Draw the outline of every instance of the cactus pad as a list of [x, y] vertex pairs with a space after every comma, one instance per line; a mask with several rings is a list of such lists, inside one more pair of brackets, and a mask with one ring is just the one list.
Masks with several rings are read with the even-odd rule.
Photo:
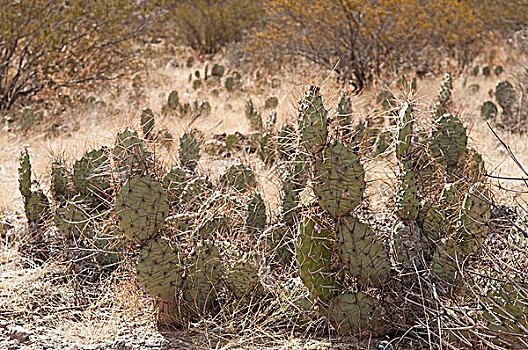
[[299, 128], [301, 135], [301, 143], [306, 150], [311, 153], [318, 152], [323, 147], [326, 142], [328, 134], [328, 128], [327, 112], [323, 106], [322, 97], [319, 92], [319, 88], [312, 85], [301, 100], [299, 110]]
[[365, 189], [365, 174], [364, 169], [357, 156], [350, 148], [341, 143], [329, 144], [324, 152], [323, 161], [316, 161], [314, 168], [314, 191], [322, 208], [326, 211], [334, 218], [346, 215], [353, 209], [359, 205]]
[[400, 160], [404, 159], [405, 157], [410, 151], [412, 144], [412, 126], [413, 122], [412, 105], [407, 102], [402, 106], [399, 113], [398, 130], [396, 141], [396, 146], [395, 150], [397, 158]]
[[252, 192], [248, 200], [247, 204], [245, 225], [247, 234], [251, 236], [255, 236], [263, 232], [266, 226], [267, 217], [266, 212], [266, 207], [264, 201], [261, 196], [258, 192]]
[[256, 187], [257, 183], [256, 177], [254, 173], [250, 167], [246, 165], [242, 164], [235, 164], [226, 169], [224, 173], [221, 176], [219, 182], [224, 186], [231, 187], [240, 192]]
[[115, 209], [119, 222], [119, 226], [127, 238], [137, 243], [141, 244], [152, 238], [159, 230], [165, 226], [165, 219], [168, 215], [169, 209], [169, 204], [166, 191], [159, 182], [149, 176], [143, 175], [144, 176], [137, 175], [127, 180], [117, 195], [115, 203]]
[[172, 300], [181, 289], [183, 284], [183, 274], [184, 270], [180, 260], [180, 254], [178, 249], [171, 245], [169, 241], [164, 238], [151, 239], [140, 251], [138, 261], [136, 268], [139, 285], [152, 297], [168, 300]]
[[337, 285], [335, 275], [332, 266], [332, 247], [334, 240], [332, 232], [326, 228], [315, 218], [305, 217], [303, 221], [299, 224], [299, 237], [296, 246], [296, 258], [298, 269], [298, 273], [304, 284], [308, 289], [313, 297], [323, 301], [328, 301], [337, 292]]
[[57, 208], [54, 217], [54, 221], [59, 231], [62, 235], [70, 240], [72, 239], [77, 240], [82, 237], [85, 232], [90, 229], [90, 217], [88, 213], [88, 209], [79, 201], [73, 200], [66, 205]]
[[419, 204], [417, 194], [417, 186], [413, 170], [410, 167], [405, 161], [400, 164], [400, 171], [398, 175], [397, 181], [395, 201], [396, 201], [396, 211], [399, 217], [403, 220], [413, 220], [417, 218]]
[[193, 129], [186, 132], [181, 136], [179, 143], [179, 159], [182, 166], [189, 169], [189, 170], [194, 171], [198, 164], [200, 156], [200, 150], [202, 135], [198, 130]]
[[252, 263], [245, 261], [237, 261], [226, 273], [226, 285], [236, 298], [240, 299], [249, 295], [256, 289], [259, 283], [258, 271], [253, 265]]
[[450, 114], [444, 114], [435, 121], [431, 131], [429, 142], [429, 147], [433, 155], [438, 161], [446, 166], [446, 170], [450, 173], [455, 169], [460, 158], [464, 155], [467, 144], [467, 137], [465, 128], [458, 118]]
[[379, 301], [363, 292], [341, 294], [337, 296], [330, 301], [329, 318], [332, 324], [339, 334], [343, 335], [356, 334], [368, 330], [369, 327], [374, 327], [380, 323], [381, 314]]
[[350, 216], [341, 218], [337, 221], [336, 233], [336, 237], [339, 255], [350, 271], [361, 283], [379, 286], [390, 277], [390, 261], [387, 253], [380, 239], [369, 226], [358, 221], [355, 217]]

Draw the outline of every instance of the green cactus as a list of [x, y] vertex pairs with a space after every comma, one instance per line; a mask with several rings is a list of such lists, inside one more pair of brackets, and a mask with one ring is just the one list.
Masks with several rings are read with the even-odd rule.
[[503, 71], [503, 67], [499, 65], [497, 66], [496, 66], [494, 70], [494, 74], [498, 77]]
[[227, 91], [232, 91], [234, 89], [235, 85], [235, 81], [234, 77], [231, 76], [226, 78], [224, 85]]
[[365, 188], [365, 171], [356, 154], [347, 146], [342, 143], [335, 143], [327, 146], [324, 152], [322, 161], [318, 159], [315, 163], [314, 170], [313, 189], [322, 208], [326, 211], [334, 218], [346, 215], [353, 209], [359, 205], [362, 199]]
[[440, 242], [436, 245], [436, 250], [433, 256], [431, 270], [433, 275], [437, 280], [449, 283], [455, 283], [460, 277], [459, 270], [459, 266], [462, 262], [464, 257], [460, 251], [456, 242], [452, 239], [447, 239]]
[[445, 165], [448, 173], [451, 173], [455, 170], [460, 159], [466, 151], [467, 141], [466, 129], [465, 128], [458, 118], [450, 114], [444, 114], [435, 121], [432, 128], [429, 139], [429, 148], [432, 154], [440, 163]]
[[412, 143], [413, 108], [409, 102], [405, 102], [401, 109], [399, 113], [398, 130], [395, 149], [396, 155], [399, 161], [405, 158], [410, 151]]
[[168, 216], [169, 208], [169, 204], [167, 192], [158, 181], [147, 175], [137, 175], [128, 179], [119, 192], [116, 197], [115, 204], [115, 210], [119, 223], [119, 227], [127, 238], [138, 244], [143, 244], [157, 234], [159, 230], [165, 227], [165, 220]]
[[507, 81], [502, 81], [497, 84], [495, 91], [495, 97], [499, 105], [503, 110], [504, 116], [511, 116], [513, 112], [516, 101], [516, 94], [512, 84]]
[[211, 242], [205, 241], [197, 246], [193, 254], [188, 258], [186, 263], [187, 269], [183, 295], [184, 299], [195, 313], [202, 314], [213, 305], [217, 298], [217, 294], [223, 281], [224, 274], [221, 262], [218, 248]]
[[266, 226], [267, 219], [266, 208], [264, 201], [261, 196], [258, 192], [255, 191], [250, 194], [247, 204], [245, 224], [247, 234], [251, 237], [255, 237], [263, 232]]
[[238, 300], [248, 296], [257, 289], [259, 282], [258, 270], [256, 268], [253, 264], [247, 261], [240, 260], [238, 261], [226, 271], [226, 284], [229, 289]]
[[176, 110], [178, 108], [179, 104], [179, 96], [178, 91], [174, 90], [169, 93], [169, 94], [167, 102], [168, 107], [172, 110]]
[[482, 104], [480, 109], [481, 115], [482, 118], [487, 121], [495, 121], [496, 118], [498, 113], [498, 110], [495, 104], [491, 101], [487, 101]]
[[288, 226], [284, 224], [277, 224], [267, 228], [265, 233], [272, 255], [275, 255], [279, 261], [286, 265], [290, 266], [292, 259], [294, 249], [295, 251], [293, 236], [294, 226]]
[[284, 124], [279, 131], [277, 137], [277, 147], [280, 159], [282, 160], [289, 161], [293, 160], [297, 150], [298, 136], [295, 127], [291, 124]]
[[347, 92], [343, 91], [340, 95], [338, 101], [337, 107], [335, 112], [336, 120], [341, 127], [345, 128], [349, 128], [351, 125], [352, 113], [353, 113], [351, 100]]
[[526, 341], [523, 339], [528, 331], [528, 300], [526, 296], [525, 281], [512, 281], [508, 283], [503, 283], [493, 289], [480, 299], [483, 312], [479, 318], [486, 322], [486, 327], [495, 335], [491, 338], [495, 344], [502, 345], [508, 348], [519, 349], [526, 347]]
[[421, 201], [420, 206], [417, 222], [426, 237], [431, 241], [436, 242], [445, 236], [449, 231], [451, 223], [447, 216], [447, 210], [436, 204], [428, 201]]
[[210, 194], [211, 185], [208, 179], [204, 177], [198, 177], [190, 179], [186, 183], [184, 189], [180, 197], [180, 203], [184, 206], [186, 210], [191, 211], [197, 210], [202, 205], [204, 200], [207, 199]]
[[296, 258], [298, 269], [298, 274], [313, 297], [325, 302], [331, 299], [337, 291], [336, 273], [332, 267], [332, 258], [333, 252], [332, 247], [334, 240], [333, 233], [325, 227], [315, 218], [305, 217], [299, 225], [299, 235], [296, 246]]
[[55, 158], [52, 162], [51, 177], [51, 189], [52, 195], [54, 200], [59, 203], [63, 203], [71, 197], [72, 191], [70, 184], [70, 177], [71, 175], [66, 168], [61, 160]]
[[130, 128], [127, 128], [117, 133], [116, 138], [112, 152], [117, 173], [116, 174], [121, 181], [125, 181], [129, 177], [136, 174], [143, 173], [149, 166], [151, 162], [150, 158], [151, 154], [145, 150], [144, 142], [138, 135], [136, 131]]
[[461, 157], [460, 164], [457, 172], [461, 178], [468, 182], [472, 184], [476, 183], [480, 181], [484, 178], [486, 174], [485, 163], [483, 159], [481, 154], [476, 151], [475, 149], [468, 147], [465, 154]]
[[450, 74], [446, 73], [442, 82], [441, 87], [438, 93], [438, 101], [435, 105], [433, 109], [433, 118], [438, 118], [447, 113], [449, 109], [452, 102], [452, 93], [453, 89], [452, 80]]
[[386, 152], [390, 145], [391, 137], [391, 132], [388, 130], [381, 132], [378, 136], [376, 144], [376, 150], [377, 154], [382, 154]]
[[180, 164], [191, 171], [195, 170], [198, 164], [200, 157], [200, 149], [202, 138], [202, 133], [195, 129], [192, 129], [182, 134], [179, 141], [179, 156]]
[[376, 286], [380, 286], [383, 282], [387, 281], [390, 276], [390, 261], [387, 253], [380, 239], [368, 225], [362, 223], [352, 216], [348, 216], [339, 219], [336, 224], [336, 236], [338, 251], [342, 261], [344, 262], [350, 272], [363, 284], [368, 284]]
[[460, 225], [459, 229], [462, 240], [460, 244], [461, 251], [466, 255], [474, 253], [488, 236], [489, 228], [488, 224], [491, 214], [491, 205], [488, 201], [491, 193], [481, 186], [473, 186], [466, 195], [462, 205], [462, 210], [460, 214]]
[[275, 135], [269, 131], [265, 131], [262, 135], [259, 141], [258, 150], [257, 150], [259, 157], [264, 163], [267, 166], [271, 166], [274, 162], [276, 158], [276, 148]]
[[180, 201], [180, 197], [186, 185], [186, 182], [189, 180], [190, 176], [189, 172], [183, 168], [178, 166], [174, 166], [170, 171], [168, 171], [165, 175], [162, 182], [167, 191], [169, 200], [171, 204], [176, 204]]
[[31, 170], [31, 166], [29, 154], [26, 147], [21, 153], [20, 157], [19, 176], [19, 188], [24, 200], [24, 207], [27, 220], [30, 225], [41, 225], [44, 221], [48, 213], [50, 204], [46, 195], [40, 190], [32, 190]]
[[89, 210], [80, 199], [73, 199], [65, 205], [56, 208], [54, 220], [56, 226], [61, 235], [69, 240], [77, 241], [83, 237], [87, 233], [92, 231]]
[[271, 110], [266, 119], [264, 125], [264, 129], [271, 131], [275, 125], [277, 121], [277, 112], [274, 108], [273, 110]]
[[241, 163], [239, 164], [235, 164], [226, 169], [224, 173], [220, 177], [220, 185], [227, 187], [231, 187], [237, 191], [242, 192], [253, 188], [257, 186], [257, 181], [256, 177], [254, 173], [250, 167]]
[[28, 198], [31, 194], [31, 190], [32, 180], [31, 181], [32, 174], [30, 158], [27, 148], [24, 148], [21, 153], [19, 160], [20, 165], [18, 171], [19, 169], [19, 188], [20, 192], [24, 198]]
[[254, 108], [253, 103], [251, 99], [246, 100], [245, 109], [245, 115], [248, 120], [249, 120], [251, 128], [254, 130], [262, 130], [263, 126], [261, 114]]
[[212, 68], [211, 73], [211, 75], [215, 77], [220, 78], [224, 75], [225, 69], [226, 68], [222, 65], [219, 65], [215, 63]]
[[327, 112], [323, 106], [322, 97], [319, 92], [319, 88], [312, 85], [300, 101], [298, 123], [301, 136], [300, 142], [304, 149], [310, 153], [318, 153], [326, 143], [328, 134], [328, 127]]
[[279, 103], [279, 102], [278, 98], [274, 96], [270, 96], [265, 100], [265, 104], [264, 108], [267, 109], [273, 109], [277, 107]]
[[332, 324], [339, 334], [344, 335], [363, 333], [372, 327], [374, 328], [380, 326], [382, 321], [380, 303], [378, 300], [363, 292], [359, 291], [360, 292], [340, 294], [331, 300], [328, 315]]
[[24, 206], [26, 217], [29, 224], [34, 225], [41, 225], [45, 220], [49, 211], [50, 205], [49, 201], [47, 197], [42, 190], [31, 190], [29, 197], [25, 197]]
[[283, 181], [281, 195], [281, 217], [283, 222], [289, 227], [297, 225], [298, 221], [298, 210], [300, 198], [299, 197], [299, 192], [290, 176], [287, 172]]
[[395, 196], [396, 210], [397, 215], [403, 220], [414, 220], [417, 218], [418, 214], [419, 203], [417, 193], [417, 186], [414, 172], [410, 166], [405, 162], [401, 162], [399, 173], [397, 177], [397, 183]]
[[[154, 114], [151, 109], [147, 108], [142, 109], [141, 120], [141, 124], [143, 132], [145, 138], [150, 140], [154, 139], [154, 135], [155, 119]], [[170, 102], [171, 96], [169, 96], [169, 105], [170, 107]]]
[[82, 157], [74, 163], [73, 168], [72, 179], [75, 191], [87, 199], [87, 203], [97, 206], [104, 201], [106, 197], [112, 189], [111, 178], [111, 165], [108, 156], [108, 149], [104, 147], [96, 150], [89, 151]]
[[141, 248], [138, 261], [136, 265], [136, 271], [139, 285], [152, 297], [170, 301], [175, 299], [177, 295], [183, 287], [183, 276], [184, 268], [181, 259], [179, 249], [172, 244], [165, 238], [157, 238], [149, 241], [146, 245]]
[[482, 72], [485, 77], [489, 77], [491, 74], [491, 68], [487, 65], [482, 68]]

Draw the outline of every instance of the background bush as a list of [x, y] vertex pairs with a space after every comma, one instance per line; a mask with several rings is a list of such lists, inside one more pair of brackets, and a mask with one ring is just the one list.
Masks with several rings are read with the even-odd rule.
[[48, 91], [54, 91], [62, 87], [98, 80], [110, 79], [130, 68], [131, 39], [141, 34], [145, 28], [147, 22], [146, 17], [139, 16], [141, 8], [132, 1], [120, 0], [99, 1], [95, 0], [73, 0], [65, 1], [43, 0], [22, 0], [20, 1], [2, 1], [0, 8], [0, 82], [0, 110], [5, 110], [27, 98]]

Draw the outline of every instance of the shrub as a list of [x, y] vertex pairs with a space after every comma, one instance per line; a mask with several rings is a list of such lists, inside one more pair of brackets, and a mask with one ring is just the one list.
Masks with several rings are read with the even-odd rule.
[[25, 99], [45, 91], [55, 91], [59, 88], [98, 80], [111, 79], [128, 63], [130, 48], [127, 44], [133, 38], [142, 33], [145, 23], [139, 20], [137, 5], [125, 0], [98, 1], [94, 0], [72, 0], [67, 2], [42, 0], [23, 0], [9, 3], [0, 7], [0, 77], [0, 110], [6, 110]]
[[254, 25], [260, 18], [262, 14], [262, 6], [259, 2], [250, 0], [227, 0], [223, 1], [215, 0], [211, 1], [201, 0], [186, 0], [179, 1], [174, 5], [166, 7], [167, 11], [166, 16], [170, 26], [174, 25], [177, 39], [203, 54], [210, 54], [218, 52], [225, 44], [232, 42], [241, 40], [245, 31]]

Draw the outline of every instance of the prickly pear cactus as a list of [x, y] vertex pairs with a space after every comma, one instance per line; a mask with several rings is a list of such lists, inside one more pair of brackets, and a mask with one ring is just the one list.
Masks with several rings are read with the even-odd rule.
[[489, 121], [495, 121], [496, 118], [498, 114], [498, 110], [495, 104], [491, 101], [487, 101], [482, 104], [480, 108], [481, 116], [484, 120]]
[[70, 175], [68, 171], [61, 160], [55, 158], [52, 163], [51, 176], [51, 190], [53, 198], [56, 202], [61, 203], [65, 202], [71, 195], [70, 179]]
[[446, 73], [442, 82], [441, 87], [438, 93], [438, 101], [435, 105], [433, 111], [433, 117], [438, 118], [447, 113], [451, 103], [452, 92], [453, 88], [452, 81], [450, 74]]
[[152, 297], [167, 300], [173, 300], [182, 288], [184, 267], [182, 263], [179, 250], [165, 238], [157, 238], [149, 241], [139, 252], [139, 258], [136, 267], [137, 276], [139, 285]]
[[440, 195], [440, 200], [443, 205], [445, 209], [452, 210], [459, 206], [460, 202], [460, 197], [458, 187], [456, 183], [446, 183]]
[[240, 260], [228, 269], [226, 273], [226, 284], [229, 289], [238, 300], [248, 296], [257, 289], [259, 282], [258, 270], [256, 268], [251, 262]]
[[369, 226], [360, 222], [352, 216], [348, 216], [339, 219], [336, 224], [336, 237], [338, 252], [342, 261], [353, 275], [363, 284], [379, 286], [390, 277], [390, 261], [387, 253], [380, 239]]
[[84, 197], [89, 197], [98, 200], [102, 199], [111, 188], [110, 167], [111, 169], [110, 161], [107, 154], [108, 149], [104, 147], [99, 149], [93, 150], [88, 152], [81, 158], [74, 163], [73, 170], [72, 179], [75, 190]]
[[31, 191], [31, 179], [32, 173], [30, 160], [29, 153], [26, 147], [21, 153], [19, 160], [20, 165], [18, 171], [19, 169], [19, 188], [20, 192], [24, 198], [29, 198]]
[[331, 299], [337, 292], [336, 272], [333, 270], [332, 263], [333, 252], [332, 247], [334, 240], [333, 233], [322, 225], [316, 218], [305, 217], [299, 225], [299, 236], [296, 245], [296, 258], [298, 269], [298, 274], [301, 279], [310, 292], [313, 297], [325, 302]]
[[326, 211], [334, 218], [346, 215], [353, 209], [360, 204], [365, 188], [365, 172], [357, 154], [352, 151], [352, 149], [342, 143], [335, 143], [329, 145], [325, 148], [322, 161], [318, 159], [315, 163], [314, 170], [313, 189], [322, 208]]
[[444, 114], [437, 119], [434, 123], [430, 134], [429, 143], [429, 148], [432, 154], [440, 163], [445, 165], [448, 173], [452, 173], [455, 170], [459, 160], [465, 154], [467, 143], [467, 137], [465, 128], [458, 118], [450, 114]]
[[265, 164], [267, 166], [271, 166], [274, 162], [276, 158], [276, 147], [275, 136], [272, 132], [266, 131], [262, 136], [259, 141], [259, 145], [257, 151], [260, 158]]
[[355, 293], [347, 293], [336, 296], [330, 301], [329, 318], [332, 324], [339, 334], [344, 335], [355, 334], [367, 331], [370, 327], [375, 328], [381, 326], [381, 310], [379, 301], [366, 293], [360, 291]]
[[38, 225], [44, 222], [48, 214], [50, 205], [49, 201], [47, 197], [42, 190], [32, 190], [29, 196], [25, 198], [24, 206], [25, 210], [26, 217], [29, 223]]
[[117, 195], [115, 202], [115, 211], [119, 222], [119, 226], [126, 237], [136, 243], [141, 244], [145, 243], [158, 233], [159, 230], [165, 227], [165, 218], [167, 218], [169, 210], [169, 204], [167, 192], [158, 181], [147, 175], [136, 175], [127, 180]]
[[271, 226], [266, 229], [265, 233], [267, 240], [268, 245], [272, 256], [276, 256], [279, 261], [286, 265], [290, 265], [292, 261], [293, 251], [295, 250], [293, 236], [293, 231], [296, 229], [292, 226], [287, 226], [284, 224], [277, 224]]
[[431, 202], [425, 201], [421, 201], [420, 206], [417, 222], [426, 237], [431, 241], [435, 242], [444, 237], [449, 232], [451, 223], [447, 216], [447, 211], [441, 206]]
[[246, 231], [249, 236], [255, 236], [263, 232], [266, 226], [267, 219], [266, 208], [264, 201], [261, 196], [258, 192], [252, 192], [247, 202], [246, 217], [245, 221]]
[[418, 214], [419, 203], [417, 193], [417, 187], [414, 172], [406, 162], [400, 162], [400, 170], [397, 179], [395, 198], [397, 215], [403, 220], [414, 220], [417, 218]]
[[262, 120], [261, 114], [255, 109], [253, 103], [251, 99], [246, 100], [245, 109], [245, 115], [248, 120], [249, 120], [251, 128], [254, 130], [262, 130], [263, 125]]
[[415, 221], [406, 221], [404, 222], [399, 222], [394, 228], [392, 233], [391, 246], [392, 255], [394, 259], [401, 267], [410, 269], [423, 268], [423, 256], [428, 254], [429, 243], [423, 235]]
[[446, 239], [437, 244], [435, 253], [434, 254], [431, 269], [433, 275], [440, 281], [451, 283], [456, 282], [460, 276], [459, 271], [459, 265], [463, 263], [464, 256], [460, 251], [456, 243], [453, 239]]
[[162, 181], [164, 187], [167, 189], [169, 200], [172, 204], [178, 203], [181, 195], [185, 188], [187, 182], [190, 178], [190, 174], [183, 168], [178, 166], [174, 166], [171, 170], [167, 172]]
[[266, 119], [264, 124], [264, 128], [267, 130], [272, 130], [275, 125], [277, 121], [277, 112], [274, 108], [273, 110], [271, 110]]
[[509, 283], [501, 283], [502, 285], [496, 286], [486, 295], [481, 298], [482, 312], [481, 319], [486, 322], [487, 328], [494, 334], [493, 341], [495, 344], [502, 345], [508, 348], [517, 349], [523, 348], [527, 345], [523, 339], [528, 327], [528, 300], [526, 296], [526, 292], [523, 288], [525, 285], [524, 281], [513, 281]]
[[224, 173], [220, 176], [220, 184], [227, 187], [231, 187], [237, 191], [242, 192], [256, 187], [257, 183], [256, 177], [254, 173], [250, 167], [241, 163], [239, 164], [235, 164], [226, 169]]
[[328, 127], [327, 112], [323, 106], [322, 97], [319, 92], [319, 88], [312, 85], [300, 101], [298, 123], [301, 136], [300, 144], [310, 153], [318, 153], [326, 143], [328, 134]]
[[207, 178], [203, 177], [197, 177], [187, 181], [184, 188], [183, 192], [181, 193], [180, 202], [188, 211], [195, 211], [202, 205], [204, 200], [210, 195], [211, 185]]
[[25, 213], [29, 224], [34, 224], [39, 225], [43, 223], [49, 210], [49, 201], [45, 194], [40, 190], [32, 190], [31, 170], [30, 157], [27, 149], [24, 149], [21, 153], [20, 157], [19, 178], [19, 189], [23, 197]]
[[54, 219], [55, 224], [60, 233], [69, 240], [77, 241], [85, 235], [85, 232], [91, 232], [91, 226], [89, 210], [82, 202], [83, 201], [73, 199], [64, 206], [57, 207], [55, 212]]
[[187, 302], [190, 309], [199, 314], [203, 314], [205, 310], [213, 306], [223, 282], [224, 273], [220, 258], [218, 248], [212, 243], [207, 241], [198, 245], [194, 253], [188, 259], [186, 264], [187, 268], [186, 278], [184, 286], [184, 300]]
[[382, 132], [381, 132], [378, 136], [376, 144], [376, 150], [377, 154], [382, 154], [386, 152], [390, 145], [391, 137], [391, 132], [387, 130]]
[[172, 90], [174, 91], [171, 91], [168, 97], [168, 102], [167, 104], [170, 109], [175, 110], [178, 108], [179, 104], [179, 96], [177, 91], [176, 90]]
[[154, 135], [153, 134], [154, 129], [155, 125], [155, 118], [153, 113], [151, 109], [147, 108], [142, 109], [141, 120], [141, 124], [143, 131], [144, 137], [152, 140]]
[[335, 112], [336, 120], [341, 127], [347, 128], [351, 126], [352, 113], [353, 113], [351, 100], [347, 92], [343, 91], [340, 95], [338, 101], [337, 107]]
[[289, 161], [293, 160], [297, 151], [298, 137], [295, 127], [291, 124], [284, 124], [279, 131], [277, 137], [277, 145], [279, 156], [281, 160]]
[[495, 91], [495, 97], [498, 103], [503, 110], [503, 112], [506, 116], [510, 116], [513, 111], [514, 106], [516, 101], [516, 94], [512, 84], [507, 81], [502, 81], [497, 84]]
[[476, 183], [482, 180], [486, 175], [485, 163], [483, 159], [481, 154], [472, 148], [468, 147], [465, 154], [461, 157], [457, 171], [457, 174], [460, 170], [459, 176], [464, 180], [472, 184]]
[[296, 225], [298, 222], [298, 208], [300, 199], [299, 197], [299, 193], [296, 189], [296, 186], [292, 183], [292, 179], [287, 172], [283, 181], [281, 195], [281, 216], [282, 220], [286, 225], [290, 227]]
[[462, 210], [460, 216], [460, 232], [462, 239], [460, 247], [464, 254], [470, 254], [474, 253], [488, 236], [489, 228], [488, 224], [491, 214], [491, 205], [488, 201], [490, 200], [490, 193], [482, 186], [473, 186], [466, 195], [462, 206]]
[[179, 159], [182, 166], [192, 171], [196, 169], [200, 158], [201, 134], [198, 130], [193, 129], [186, 132], [181, 136], [179, 143]]
[[123, 182], [131, 176], [145, 172], [150, 163], [150, 159], [151, 154], [145, 150], [144, 142], [138, 135], [136, 131], [130, 128], [127, 128], [117, 133], [116, 138], [112, 152], [113, 157], [116, 168], [116, 175]]
[[412, 126], [413, 122], [412, 105], [407, 102], [402, 106], [399, 113], [398, 130], [396, 141], [395, 151], [397, 156], [398, 160], [403, 160], [410, 151], [412, 144]]

